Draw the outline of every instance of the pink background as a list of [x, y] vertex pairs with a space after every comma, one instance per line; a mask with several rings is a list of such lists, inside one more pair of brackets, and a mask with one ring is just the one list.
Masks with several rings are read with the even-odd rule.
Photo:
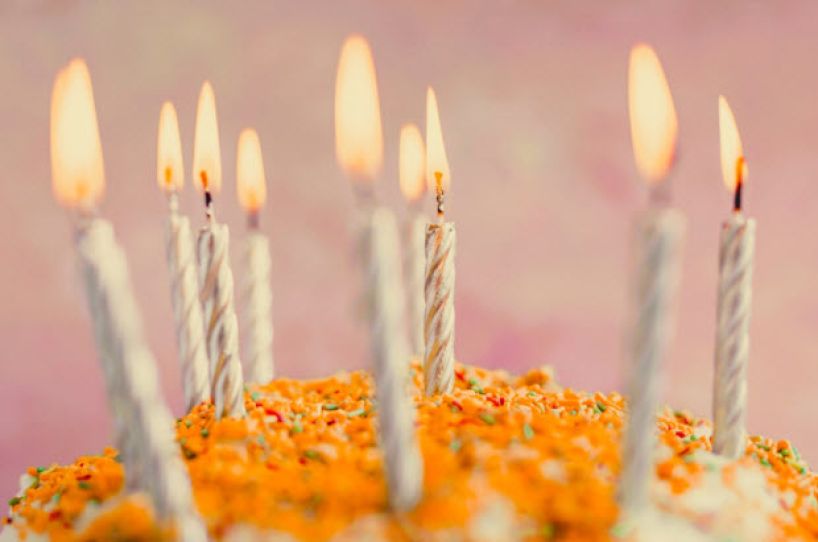
[[[234, 189], [235, 143], [243, 126], [257, 127], [265, 155], [271, 199], [261, 221], [271, 240], [274, 262], [276, 352], [279, 375], [302, 377], [367, 365], [366, 335], [352, 314], [358, 286], [348, 225], [354, 208], [351, 190], [334, 163], [332, 114], [335, 67], [343, 36], [356, 30], [370, 37], [378, 69], [386, 140], [386, 163], [379, 189], [384, 199], [405, 214], [397, 186], [397, 136], [401, 122], [423, 120], [425, 85], [436, 86], [453, 175], [450, 212], [458, 227], [457, 352], [462, 361], [517, 370], [544, 363], [554, 364], [563, 383], [578, 388], [611, 390], [620, 387], [630, 225], [645, 197], [631, 162], [625, 84], [628, 49], [637, 39], [654, 43], [664, 63], [680, 117], [680, 157], [673, 179], [676, 205], [690, 218], [677, 335], [668, 364], [667, 402], [706, 415], [710, 414], [717, 232], [731, 202], [720, 181], [716, 95], [727, 95], [737, 116], [751, 172], [745, 200], [748, 212], [759, 220], [750, 378], [750, 430], [792, 439], [813, 460], [818, 459], [815, 413], [818, 376], [818, 209], [817, 33], [818, 4], [806, 2], [753, 3], [629, 2], [321, 2], [22, 2], [0, 1], [0, 255], [0, 497], [13, 493], [18, 474], [27, 466], [99, 451], [109, 439], [110, 423], [72, 247], [69, 222], [50, 194], [48, 114], [53, 75], [74, 55], [85, 56], [92, 71], [109, 183], [102, 213], [111, 218], [127, 251], [150, 342], [161, 364], [162, 386], [177, 413], [181, 402], [162, 239], [165, 204], [155, 184], [155, 132], [161, 101], [173, 99], [179, 111], [187, 166], [190, 162], [196, 95], [206, 77], [215, 86], [221, 121], [225, 190], [216, 200], [219, 216], [233, 225], [234, 250], [244, 228]], [[200, 224], [200, 202], [188, 187], [182, 206]]]

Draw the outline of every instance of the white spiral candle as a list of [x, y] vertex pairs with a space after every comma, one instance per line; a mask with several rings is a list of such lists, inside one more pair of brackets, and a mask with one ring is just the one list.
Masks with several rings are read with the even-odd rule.
[[638, 225], [637, 242], [636, 321], [631, 342], [631, 363], [628, 386], [628, 414], [622, 454], [622, 470], [619, 482], [618, 495], [620, 506], [627, 511], [637, 510], [646, 503], [649, 484], [653, 474], [653, 457], [656, 427], [655, 419], [659, 398], [660, 370], [666, 354], [671, 332], [671, 305], [677, 287], [679, 271], [679, 253], [684, 230], [684, 219], [677, 210], [652, 208]]
[[425, 273], [425, 313], [424, 324], [425, 346], [424, 366], [425, 378], [425, 391], [427, 395], [451, 392], [454, 381], [454, 327], [455, 323], [454, 300], [455, 266], [455, 249], [456, 235], [454, 224], [449, 221], [438, 224], [428, 224], [425, 241], [426, 264]]
[[229, 230], [227, 225], [216, 223], [209, 208], [208, 223], [200, 232], [198, 242], [200, 297], [202, 302], [205, 322], [205, 332], [210, 363], [211, 392], [215, 405], [217, 419], [226, 416], [241, 417], [245, 415], [242, 372], [238, 349], [238, 327], [234, 305], [234, 287], [233, 276], [229, 263]]
[[386, 208], [377, 208], [372, 213], [363, 233], [363, 247], [365, 258], [371, 338], [378, 409], [379, 437], [383, 451], [390, 503], [395, 511], [404, 511], [413, 508], [420, 498], [422, 491], [423, 467], [414, 427], [415, 415], [414, 406], [408, 394], [409, 379], [403, 317], [404, 301], [400, 287], [400, 263], [398, 230], [394, 215]]
[[735, 212], [728, 221], [723, 223], [720, 243], [716, 349], [715, 356], [713, 452], [734, 459], [743, 455], [746, 447], [746, 431], [745, 426], [747, 383], [746, 373], [749, 350], [749, 326], [751, 310], [753, 260], [755, 241], [755, 221], [744, 218], [740, 212]]
[[422, 216], [416, 215], [407, 223], [406, 231], [404, 272], [406, 288], [407, 317], [412, 355], [421, 358], [425, 348], [424, 331], [425, 294], [424, 290], [425, 274], [425, 243], [426, 221]]
[[271, 261], [268, 238], [256, 229], [249, 232], [244, 249], [244, 274], [242, 282], [241, 295], [243, 311], [242, 334], [246, 344], [243, 357], [245, 364], [245, 380], [254, 383], [268, 383], [274, 375], [273, 340], [271, 272]]
[[188, 475], [181, 460], [172, 431], [173, 419], [158, 389], [156, 363], [142, 336], [141, 322], [128, 275], [125, 255], [116, 242], [110, 224], [99, 219], [90, 219], [79, 229], [77, 237], [78, 251], [91, 313], [94, 320], [95, 333], [111, 402], [115, 415], [117, 432], [116, 441], [122, 454], [129, 486], [146, 490], [151, 497], [159, 518], [174, 522], [186, 540], [205, 542], [206, 532], [194, 507]]
[[171, 281], [171, 293], [184, 394], [185, 411], [210, 398], [210, 387], [208, 362], [204, 339], [204, 325], [201, 305], [199, 301], [199, 289], [190, 223], [187, 217], [179, 215], [176, 209], [176, 198], [172, 195], [170, 215], [168, 219], [166, 234], [166, 255]]

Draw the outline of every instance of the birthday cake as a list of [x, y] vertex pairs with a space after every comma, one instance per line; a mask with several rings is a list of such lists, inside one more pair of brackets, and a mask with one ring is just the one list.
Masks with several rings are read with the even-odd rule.
[[[413, 367], [413, 397], [418, 409], [417, 429], [425, 466], [423, 498], [414, 510], [403, 514], [389, 513], [385, 478], [376, 433], [376, 404], [371, 376], [359, 371], [306, 382], [279, 378], [264, 386], [251, 386], [245, 394], [246, 418], [214, 420], [212, 403], [204, 402], [176, 421], [176, 439], [188, 467], [197, 506], [214, 540], [316, 541], [403, 540], [443, 541], [552, 540], [638, 540], [743, 541], [814, 540], [818, 535], [818, 480], [789, 441], [750, 437], [744, 458], [730, 462], [710, 453], [710, 423], [685, 412], [665, 410], [657, 417], [658, 440], [650, 512], [631, 525], [619, 519], [613, 491], [620, 466], [619, 447], [625, 402], [620, 394], [587, 393], [560, 388], [547, 367], [518, 376], [458, 364], [454, 392], [429, 398], [422, 393], [422, 370]], [[32, 466], [22, 478], [20, 492], [10, 500], [1, 540], [107, 541], [173, 540], [172, 531], [154, 521], [147, 496], [124, 490], [126, 476], [116, 450], [108, 448], [101, 455], [80, 457], [71, 465]]]

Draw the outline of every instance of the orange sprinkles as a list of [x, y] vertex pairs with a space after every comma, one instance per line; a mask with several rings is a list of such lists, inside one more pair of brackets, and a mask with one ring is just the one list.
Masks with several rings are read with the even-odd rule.
[[[414, 512], [399, 518], [388, 515], [386, 489], [376, 431], [376, 405], [371, 379], [361, 371], [310, 381], [279, 379], [250, 389], [245, 396], [247, 419], [214, 420], [212, 404], [200, 404], [176, 423], [177, 440], [188, 466], [198, 506], [213, 537], [222, 538], [237, 524], [288, 533], [299, 540], [321, 541], [354, 531], [373, 517], [381, 521], [381, 536], [391, 540], [429, 539], [435, 531], [462, 530], [497, 501], [508, 503], [510, 527], [530, 540], [608, 540], [618, 515], [613, 490], [620, 463], [618, 446], [623, 423], [624, 399], [618, 394], [590, 394], [557, 387], [548, 369], [538, 369], [516, 378], [505, 373], [458, 365], [453, 393], [429, 398], [420, 393], [422, 372], [416, 363], [413, 367], [418, 434], [425, 462], [424, 498]], [[3, 522], [16, 528], [22, 538], [29, 533], [45, 533], [58, 542], [107, 540], [114, 531], [130, 540], [165, 540], [169, 535], [156, 527], [149, 509], [136, 498], [121, 496], [124, 473], [113, 449], [106, 449], [102, 456], [81, 457], [72, 465], [29, 470], [30, 486], [9, 502], [11, 515]], [[780, 492], [786, 520], [777, 522], [778, 536], [783, 540], [818, 538], [818, 481], [789, 442], [751, 437], [743, 463], [760, 465], [770, 485]], [[656, 475], [675, 494], [685, 494], [710, 467], [697, 459], [711, 447], [707, 423], [684, 412], [667, 412], [657, 418], [660, 440], [669, 452], [656, 464]], [[80, 519], [90, 503], [99, 503], [99, 512], [92, 521]], [[721, 476], [730, 478], [732, 465], [726, 466]]]

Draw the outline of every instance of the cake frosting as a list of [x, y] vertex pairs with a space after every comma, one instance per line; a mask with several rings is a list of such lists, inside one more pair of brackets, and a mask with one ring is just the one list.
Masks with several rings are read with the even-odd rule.
[[[750, 436], [743, 459], [731, 462], [712, 454], [710, 423], [688, 413], [666, 409], [657, 415], [658, 435], [650, 507], [637, 517], [619, 518], [613, 492], [620, 466], [619, 448], [625, 402], [619, 393], [585, 393], [559, 387], [549, 368], [540, 368], [519, 376], [457, 364], [454, 392], [427, 398], [422, 392], [422, 369], [413, 364], [412, 396], [418, 409], [417, 430], [424, 461], [424, 495], [418, 507], [405, 514], [390, 513], [377, 435], [373, 384], [368, 373], [358, 371], [306, 382], [279, 378], [266, 385], [248, 387], [244, 396], [247, 418], [216, 420], [210, 402], [200, 404], [176, 422], [177, 441], [188, 468], [198, 507], [213, 539], [231, 541], [519, 541], [550, 540], [751, 541], [814, 540], [818, 535], [818, 480], [789, 441]], [[126, 476], [116, 450], [108, 448], [99, 455], [80, 457], [72, 464], [30, 468], [21, 480], [21, 491], [10, 500], [0, 541], [27, 540], [81, 541], [123, 540], [136, 541], [173, 540], [172, 527], [157, 524], [147, 497], [127, 491]]]

